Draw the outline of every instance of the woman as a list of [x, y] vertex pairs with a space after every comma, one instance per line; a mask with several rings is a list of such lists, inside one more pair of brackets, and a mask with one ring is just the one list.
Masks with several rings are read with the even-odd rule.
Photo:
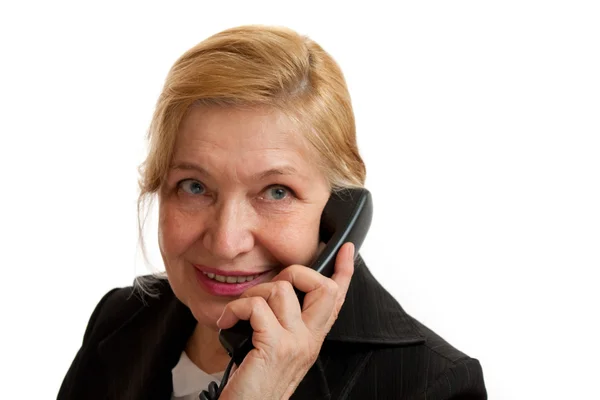
[[[486, 394], [480, 362], [461, 353], [407, 314], [371, 275], [360, 256], [355, 263], [353, 245], [346, 242], [337, 255], [334, 274], [330, 279], [307, 267], [320, 251], [319, 226], [321, 212], [333, 191], [363, 186], [366, 171], [356, 145], [354, 118], [343, 75], [334, 60], [316, 43], [287, 29], [248, 26], [230, 29], [210, 37], [184, 54], [170, 70], [151, 123], [149, 153], [141, 171], [139, 205], [155, 194], [159, 202], [159, 244], [167, 275], [139, 278], [133, 287], [116, 289], [106, 293], [91, 316], [82, 345], [61, 386], [58, 399], [196, 399], [211, 381], [219, 381], [230, 359], [218, 339], [219, 329], [230, 328], [239, 320], [249, 320], [254, 330], [252, 341], [254, 348], [230, 377], [220, 399], [485, 399]], [[307, 293], [302, 307], [292, 288]]]

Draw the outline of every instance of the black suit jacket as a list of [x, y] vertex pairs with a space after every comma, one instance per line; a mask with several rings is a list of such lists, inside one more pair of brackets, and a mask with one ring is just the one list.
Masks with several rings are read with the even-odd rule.
[[[298, 387], [291, 399], [336, 399], [395, 399], [487, 399], [482, 370], [479, 361], [463, 354], [405, 312], [395, 300], [375, 279], [359, 257], [347, 296], [338, 318], [324, 342], [319, 357]], [[176, 364], [196, 324], [195, 320], [188, 308], [175, 297], [167, 280], [154, 279], [153, 284], [160, 293], [160, 298], [141, 297], [130, 287], [112, 290], [105, 295], [94, 310], [87, 327], [82, 345], [65, 377], [58, 395], [58, 400], [89, 400], [112, 399], [169, 400], [172, 392], [171, 370]]]

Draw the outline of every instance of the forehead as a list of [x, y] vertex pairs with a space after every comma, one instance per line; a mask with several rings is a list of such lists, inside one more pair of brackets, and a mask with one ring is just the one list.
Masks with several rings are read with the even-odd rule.
[[298, 126], [280, 111], [266, 108], [231, 108], [212, 106], [196, 106], [191, 109], [182, 122], [176, 143], [176, 153], [183, 153], [204, 148], [218, 150], [225, 150], [233, 154], [276, 151], [283, 153], [294, 153], [298, 156], [305, 158], [310, 158], [310, 152], [305, 139], [299, 131]]

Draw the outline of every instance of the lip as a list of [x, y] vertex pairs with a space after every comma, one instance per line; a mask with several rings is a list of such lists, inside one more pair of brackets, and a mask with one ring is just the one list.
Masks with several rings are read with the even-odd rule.
[[[245, 291], [252, 287], [269, 280], [271, 276], [270, 272], [274, 270], [269, 270], [256, 273], [257, 272], [252, 273], [240, 271], [224, 271], [208, 267], [194, 265], [196, 277], [198, 282], [203, 289], [211, 295], [229, 297], [235, 297], [239, 296]], [[240, 276], [259, 275], [251, 281], [240, 283], [224, 283], [208, 278], [204, 272], [213, 273], [224, 276]]]

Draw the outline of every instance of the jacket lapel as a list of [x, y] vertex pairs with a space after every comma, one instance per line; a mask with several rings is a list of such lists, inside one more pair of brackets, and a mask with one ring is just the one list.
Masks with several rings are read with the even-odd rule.
[[344, 304], [335, 323], [327, 336], [317, 360], [298, 387], [291, 399], [338, 400], [346, 399], [354, 384], [368, 362], [375, 345], [388, 346], [404, 346], [425, 343], [425, 337], [410, 317], [393, 297], [376, 280], [364, 263], [363, 259], [359, 256], [356, 261], [355, 270]]
[[321, 357], [319, 356], [304, 378], [300, 383], [291, 397], [291, 400], [303, 400], [307, 399], [316, 400], [327, 400], [331, 399], [328, 383], [325, 376], [323, 363]]
[[351, 281], [344, 304], [341, 309], [337, 320], [327, 336], [326, 340], [358, 344], [406, 345], [424, 342], [424, 335], [414, 323], [412, 319], [402, 308], [396, 300], [373, 276], [359, 254], [356, 261], [354, 274]]

